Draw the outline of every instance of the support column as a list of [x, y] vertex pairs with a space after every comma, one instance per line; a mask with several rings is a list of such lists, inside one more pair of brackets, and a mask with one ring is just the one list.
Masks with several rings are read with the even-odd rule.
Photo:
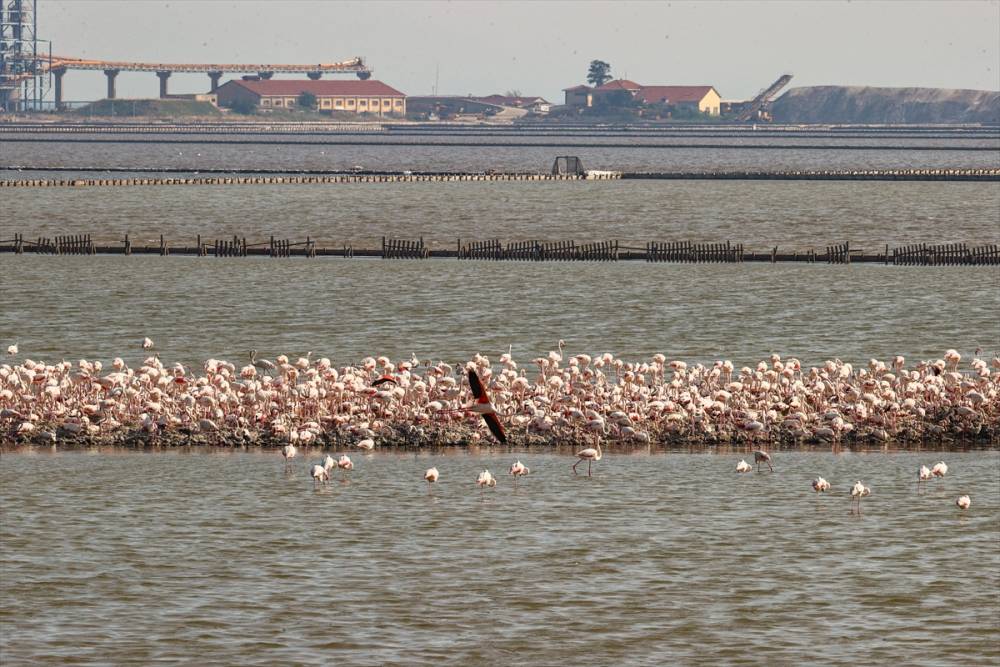
[[322, 77], [322, 72], [320, 71], [316, 71], [314, 72], [309, 72], [307, 73], [307, 77], [311, 80], [318, 80]]
[[51, 70], [55, 78], [54, 86], [55, 102], [55, 107], [56, 111], [61, 111], [63, 108], [63, 90], [62, 83], [63, 77], [67, 70], [65, 67], [58, 67]]
[[208, 74], [211, 83], [210, 88], [210, 92], [214, 93], [218, 89], [220, 80], [224, 72], [218, 71], [209, 71]]
[[171, 71], [157, 71], [156, 74], [159, 79], [159, 97], [162, 99], [168, 97], [168, 80], [171, 74]]
[[115, 80], [120, 71], [116, 69], [107, 69], [103, 71], [107, 78], [107, 99], [116, 99]]

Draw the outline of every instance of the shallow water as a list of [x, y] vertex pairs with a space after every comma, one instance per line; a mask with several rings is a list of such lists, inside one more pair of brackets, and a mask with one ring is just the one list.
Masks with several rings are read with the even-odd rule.
[[[22, 141], [29, 136], [18, 134], [19, 141], [0, 141], [0, 166], [109, 167], [308, 169], [343, 170], [358, 165], [371, 169], [481, 171], [487, 169], [541, 171], [549, 170], [556, 155], [578, 155], [587, 168], [629, 171], [708, 170], [783, 170], [952, 168], [1000, 168], [1000, 137], [961, 139], [905, 139], [886, 137], [872, 139], [768, 137], [658, 139], [619, 137], [581, 139], [544, 137], [459, 137], [441, 136], [399, 137], [263, 137], [278, 142], [272, 145], [248, 143], [262, 137], [242, 136], [244, 145], [212, 143], [212, 135], [191, 135], [187, 138], [204, 143], [171, 143], [180, 136], [154, 136], [155, 143], [139, 143], [127, 134], [114, 143], [79, 143], [60, 141], [53, 135], [38, 135], [46, 141]], [[437, 142], [441, 146], [376, 145], [385, 140], [396, 142]], [[832, 144], [854, 146], [848, 149], [804, 149], [802, 144], [816, 146]], [[241, 136], [215, 135], [216, 140], [241, 143]], [[936, 150], [893, 150], [895, 146], [932, 147]], [[322, 141], [360, 141], [360, 145], [326, 144]], [[77, 138], [110, 139], [108, 135], [73, 135]], [[22, 174], [0, 172], [0, 178], [21, 178]], [[540, 146], [505, 146], [509, 143], [546, 145]], [[304, 144], [279, 143], [299, 140]], [[634, 146], [601, 145], [626, 143]], [[970, 148], [995, 150], [963, 150]]]
[[772, 264], [716, 265], [707, 264], [468, 262], [453, 260], [381, 260], [155, 257], [6, 256], [0, 256], [5, 296], [0, 312], [0, 344], [19, 342], [22, 357], [53, 362], [63, 359], [122, 357], [133, 365], [146, 356], [138, 341], [151, 336], [162, 359], [200, 366], [209, 356], [244, 363], [251, 347], [270, 358], [278, 354], [327, 356], [342, 366], [372, 354], [450, 361], [467, 360], [477, 351], [497, 357], [512, 345], [514, 358], [523, 364], [566, 340], [570, 353], [612, 353], [632, 360], [659, 352], [691, 362], [730, 358], [738, 364], [754, 363], [774, 352], [813, 364], [835, 357], [858, 364], [902, 354], [912, 361], [939, 357], [951, 346], [970, 359], [977, 346], [990, 356], [1000, 353], [1000, 267], [897, 267], [876, 265]]
[[[305, 469], [320, 453], [300, 457], [287, 474], [276, 452], [200, 450], [154, 454], [114, 451], [64, 453], [34, 450], [0, 458], [0, 564], [3, 568], [0, 649], [4, 663], [147, 664], [157, 661], [242, 664], [780, 664], [873, 662], [914, 665], [993, 664], [1000, 658], [1000, 555], [1000, 459], [996, 452], [855, 453], [776, 452], [775, 472], [738, 476], [732, 469], [743, 454], [609, 454], [594, 466], [594, 478], [571, 475], [572, 456], [538, 452], [353, 455], [357, 468], [346, 481], [315, 489]], [[472, 482], [484, 466], [501, 473], [516, 456], [533, 469], [516, 490], [504, 474], [496, 489], [481, 494]], [[950, 475], [916, 491], [915, 469], [943, 457]], [[849, 513], [848, 485], [860, 478], [873, 489], [859, 517]], [[808, 483], [818, 473], [834, 483], [833, 494], [816, 498]], [[442, 473], [429, 495], [421, 474], [435, 464]], [[974, 505], [963, 514], [953, 504], [958, 494], [969, 493]]]
[[808, 250], [850, 241], [853, 247], [872, 252], [913, 243], [1000, 243], [1000, 183], [870, 182], [603, 181], [599, 182], [495, 182], [297, 185], [32, 188], [4, 190], [3, 199], [12, 215], [0, 221], [0, 241], [22, 232], [26, 238], [89, 233], [96, 240], [119, 243], [127, 232], [134, 244], [157, 244], [162, 233], [171, 244], [195, 246], [197, 234], [207, 239], [245, 237], [252, 243], [272, 236], [303, 242], [309, 236], [330, 247], [380, 248], [381, 236], [412, 239], [422, 236], [430, 247], [455, 248], [456, 239], [546, 240], [588, 242], [613, 239], [643, 247], [649, 241], [734, 242], [762, 252], [772, 248]]

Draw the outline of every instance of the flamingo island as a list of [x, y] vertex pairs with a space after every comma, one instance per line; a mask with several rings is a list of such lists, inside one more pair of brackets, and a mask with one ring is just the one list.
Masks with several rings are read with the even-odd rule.
[[562, 340], [557, 349], [521, 368], [508, 352], [494, 362], [479, 353], [463, 364], [370, 357], [339, 369], [327, 358], [259, 359], [254, 352], [245, 366], [210, 358], [197, 370], [163, 363], [155, 354], [133, 369], [118, 357], [107, 367], [99, 361], [17, 361], [17, 345], [8, 347], [8, 363], [0, 366], [0, 444], [111, 445], [137, 447], [182, 445], [388, 447], [490, 445], [504, 440], [515, 446], [588, 444], [597, 451], [617, 445], [723, 445], [749, 448], [834, 444], [874, 446], [961, 442], [994, 446], [1000, 436], [1000, 359], [973, 358], [963, 365], [960, 353], [948, 349], [940, 359], [921, 361], [908, 368], [903, 356], [885, 362], [873, 359], [863, 368], [835, 360], [807, 369], [796, 359], [774, 355], [752, 367], [735, 368], [729, 361], [692, 365], [657, 354], [646, 360], [627, 361], [611, 355], [564, 355]]

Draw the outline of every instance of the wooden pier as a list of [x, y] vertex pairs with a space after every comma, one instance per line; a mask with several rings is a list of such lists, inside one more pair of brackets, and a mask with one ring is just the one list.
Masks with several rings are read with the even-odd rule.
[[884, 245], [872, 252], [858, 248], [847, 242], [827, 245], [820, 249], [783, 250], [777, 246], [759, 250], [750, 250], [742, 243], [727, 242], [651, 241], [642, 246], [628, 246], [617, 240], [605, 240], [581, 243], [575, 241], [519, 240], [505, 243], [498, 239], [468, 240], [457, 239], [452, 247], [432, 247], [421, 237], [412, 240], [382, 236], [380, 248], [356, 248], [350, 243], [320, 247], [312, 236], [298, 242], [273, 236], [266, 240], [252, 241], [238, 235], [212, 239], [199, 235], [189, 242], [171, 242], [163, 234], [153, 243], [137, 245], [129, 235], [114, 243], [97, 243], [90, 234], [31, 238], [16, 232], [11, 239], [0, 239], [0, 254], [69, 255], [171, 255], [228, 258], [263, 257], [277, 258], [356, 257], [421, 260], [446, 258], [493, 261], [588, 261], [595, 262], [640, 261], [655, 263], [724, 263], [729, 264], [794, 262], [840, 264], [862, 263], [907, 266], [975, 266], [1000, 265], [1000, 243], [973, 245], [965, 243]]

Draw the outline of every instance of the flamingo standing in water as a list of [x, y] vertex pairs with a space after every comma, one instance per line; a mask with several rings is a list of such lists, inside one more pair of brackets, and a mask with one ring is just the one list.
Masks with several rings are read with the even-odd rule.
[[576, 454], [579, 460], [572, 466], [575, 475], [577, 472], [576, 467], [584, 460], [588, 460], [588, 476], [592, 476], [591, 468], [592, 466], [592, 462], [601, 460], [602, 457], [602, 453], [599, 440], [595, 444], [597, 448], [587, 448], [580, 451]]
[[491, 488], [496, 486], [496, 480], [490, 472], [489, 470], [484, 470], [478, 477], [476, 483], [482, 489], [489, 486]]
[[469, 384], [476, 401], [468, 410], [481, 415], [495, 438], [502, 444], [507, 444], [507, 439], [502, 425], [483, 385], [475, 370], [470, 368], [468, 372]]
[[767, 464], [772, 472], [774, 472], [771, 463], [771, 457], [766, 451], [760, 450], [756, 450], [753, 452], [755, 464], [757, 465], [757, 471], [760, 472], [760, 465], [762, 462]]
[[970, 507], [971, 503], [970, 497], [967, 495], [963, 495], [956, 499], [956, 504], [961, 510], [966, 510]]
[[315, 485], [316, 482], [320, 482], [327, 483], [330, 479], [329, 471], [322, 465], [318, 464], [314, 464], [311, 469], [310, 473]]
[[516, 486], [518, 477], [529, 474], [530, 470], [527, 466], [523, 465], [519, 460], [512, 464], [509, 470], [510, 475], [514, 476], [514, 485]]
[[141, 345], [143, 350], [148, 350], [153, 348], [154, 344], [152, 340], [148, 337], [144, 337]]
[[329, 473], [329, 472], [338, 465], [336, 461], [331, 455], [326, 455], [323, 465], [324, 469]]
[[736, 473], [747, 473], [752, 471], [753, 467], [744, 460], [741, 460], [736, 466]]
[[439, 472], [436, 467], [432, 467], [427, 469], [425, 473], [424, 478], [428, 483], [428, 489], [430, 489], [430, 484], [437, 483], [439, 476]]
[[870, 487], [865, 486], [860, 480], [851, 488], [852, 504], [857, 501], [857, 512], [860, 516], [861, 510], [861, 499], [866, 496], [870, 495], [871, 492]]
[[16, 343], [11, 345], [7, 349], [7, 354], [10, 356], [16, 356], [19, 351], [18, 345]]
[[830, 490], [831, 486], [828, 481], [821, 477], [818, 477], [812, 481], [812, 487], [816, 493], [825, 492]]
[[931, 470], [924, 465], [922, 465], [918, 471], [918, 483], [927, 481], [931, 479], [932, 475]]
[[297, 448], [293, 444], [289, 443], [284, 446], [281, 451], [283, 457], [285, 461], [286, 466], [291, 462], [289, 461], [296, 456], [297, 452]]
[[344, 453], [337, 462], [337, 466], [345, 473], [354, 469], [354, 465], [350, 458]]
[[367, 438], [360, 441], [354, 446], [365, 451], [370, 451], [374, 449], [375, 445], [374, 440]]
[[943, 478], [947, 474], [948, 470], [948, 466], [945, 462], [941, 461], [934, 465], [931, 469], [931, 474], [935, 477]]

